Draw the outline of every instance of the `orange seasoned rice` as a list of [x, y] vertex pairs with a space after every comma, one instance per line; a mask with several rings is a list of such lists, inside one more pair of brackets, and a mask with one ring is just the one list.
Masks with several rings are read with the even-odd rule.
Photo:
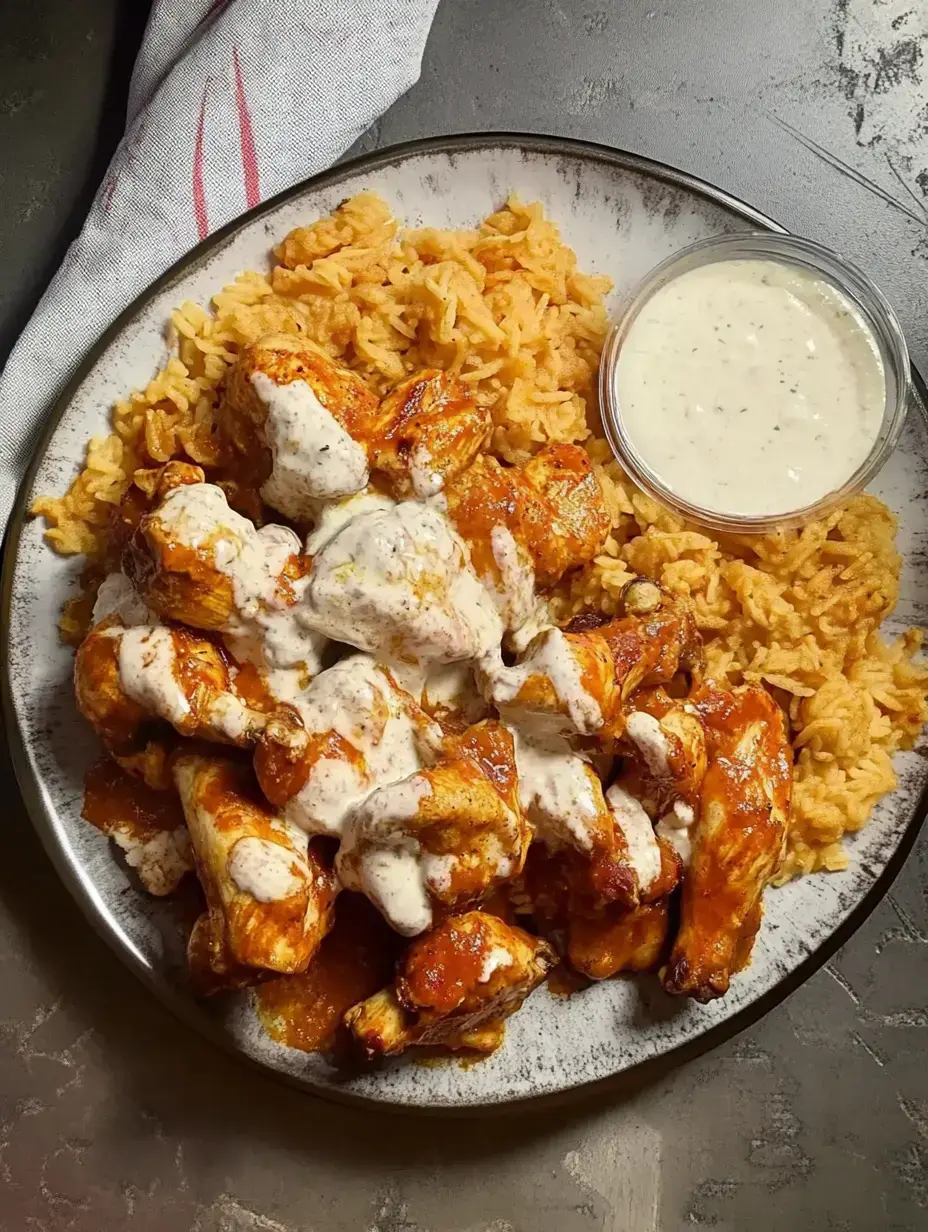
[[[210, 310], [186, 301], [173, 314], [174, 354], [150, 384], [114, 407], [112, 434], [90, 441], [84, 468], [63, 497], [42, 497], [32, 509], [48, 521], [47, 540], [58, 552], [98, 558], [105, 552], [110, 515], [138, 470], [182, 456], [209, 468], [217, 463], [216, 417], [221, 381], [243, 346], [271, 332], [305, 333], [382, 395], [422, 366], [452, 369], [493, 412], [495, 453], [519, 462], [550, 440], [584, 442], [598, 467], [613, 516], [613, 530], [602, 556], [563, 586], [556, 601], [561, 617], [591, 607], [613, 611], [623, 584], [634, 574], [645, 574], [692, 601], [706, 645], [710, 673], [722, 683], [764, 680], [789, 712], [796, 758], [789, 849], [779, 879], [847, 865], [841, 837], [863, 826], [876, 802], [897, 785], [891, 754], [912, 746], [928, 714], [928, 669], [919, 662], [920, 631], [912, 630], [891, 646], [880, 639], [879, 625], [896, 604], [900, 567], [894, 515], [874, 496], [858, 495], [847, 507], [801, 529], [757, 538], [713, 535], [676, 517], [628, 483], [599, 432], [594, 390], [598, 361], [607, 328], [608, 277], [585, 275], [539, 204], [525, 205], [514, 197], [472, 231], [402, 230], [384, 200], [365, 192], [343, 203], [333, 214], [285, 236], [267, 273], [245, 272], [213, 298]], [[86, 628], [90, 605], [85, 595], [68, 606], [62, 618], [62, 636], [77, 641]]]

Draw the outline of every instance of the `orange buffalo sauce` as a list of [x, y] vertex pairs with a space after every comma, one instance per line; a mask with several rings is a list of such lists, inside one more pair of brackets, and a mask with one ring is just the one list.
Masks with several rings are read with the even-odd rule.
[[303, 1051], [330, 1051], [334, 1046], [343, 1015], [352, 1006], [368, 997], [392, 981], [396, 959], [407, 941], [392, 931], [372, 905], [363, 896], [343, 891], [337, 900], [335, 924], [306, 973], [282, 977], [260, 985], [256, 990], [258, 1012], [266, 1029], [275, 1040]]
[[153, 790], [140, 779], [129, 774], [109, 758], [103, 758], [92, 767], [86, 777], [82, 816], [107, 835], [117, 831], [143, 841], [161, 830], [172, 830], [184, 824], [184, 817], [179, 798], [174, 793]]

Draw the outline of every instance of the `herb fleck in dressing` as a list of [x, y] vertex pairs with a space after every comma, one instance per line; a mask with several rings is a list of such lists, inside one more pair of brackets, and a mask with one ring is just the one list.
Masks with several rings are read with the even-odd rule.
[[797, 267], [761, 259], [733, 259], [694, 268], [669, 281], [648, 300], [629, 329], [620, 351], [615, 381], [622, 418], [631, 445], [650, 470], [679, 498], [712, 512], [757, 516], [786, 514], [814, 503], [842, 486], [866, 459], [880, 431], [885, 405], [884, 367], [875, 339], [857, 310], [835, 287]]

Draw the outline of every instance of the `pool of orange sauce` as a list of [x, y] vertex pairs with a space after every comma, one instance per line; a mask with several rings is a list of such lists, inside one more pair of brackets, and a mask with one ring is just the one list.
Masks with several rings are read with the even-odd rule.
[[86, 775], [82, 816], [107, 835], [117, 831], [144, 840], [158, 831], [174, 829], [184, 824], [184, 817], [179, 798], [173, 793], [153, 790], [138, 778], [129, 774], [109, 758], [103, 758], [92, 767]]
[[259, 1015], [268, 1033], [277, 1041], [307, 1052], [330, 1051], [334, 1048], [343, 1015], [351, 1007], [392, 982], [397, 957], [408, 942], [391, 930], [373, 906], [363, 896], [343, 891], [336, 903], [336, 922], [307, 971], [298, 975], [278, 978], [257, 987], [256, 994]]

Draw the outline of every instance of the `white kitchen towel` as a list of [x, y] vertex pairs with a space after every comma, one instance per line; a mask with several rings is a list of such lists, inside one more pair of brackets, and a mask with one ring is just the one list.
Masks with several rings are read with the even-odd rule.
[[331, 165], [418, 77], [424, 46], [438, 0], [155, 0], [131, 82], [126, 134], [111, 163], [82, 230], [12, 352], [0, 379], [0, 533], [5, 526], [17, 487], [48, 409], [91, 345], [131, 300], [195, 243], [262, 200]]

